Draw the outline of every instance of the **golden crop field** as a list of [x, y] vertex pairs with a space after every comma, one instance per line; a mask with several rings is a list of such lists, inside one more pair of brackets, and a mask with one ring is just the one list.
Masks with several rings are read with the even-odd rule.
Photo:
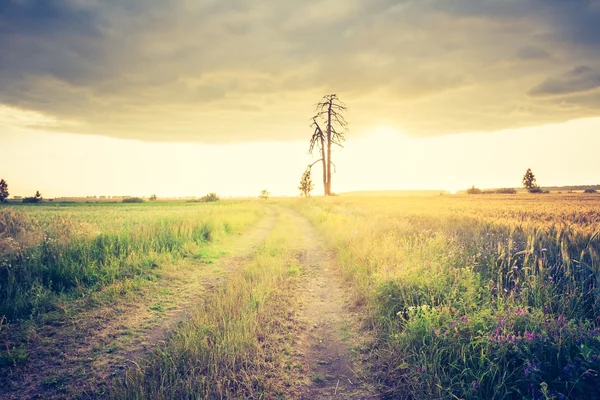
[[574, 399], [600, 398], [600, 196], [579, 194], [557, 195], [501, 195], [406, 197], [344, 197], [231, 201], [208, 203], [82, 204], [65, 205], [5, 206], [0, 209], [0, 331], [4, 345], [0, 352], [0, 395], [15, 399], [29, 396], [115, 398], [320, 398], [509, 399], [513, 398]]
[[338, 254], [340, 270], [378, 340], [373, 357], [384, 395], [398, 398], [598, 398], [600, 387], [597, 375], [600, 349], [600, 202], [597, 196], [574, 195], [518, 196], [444, 196], [424, 198], [343, 198], [297, 205], [298, 209], [312, 220]]

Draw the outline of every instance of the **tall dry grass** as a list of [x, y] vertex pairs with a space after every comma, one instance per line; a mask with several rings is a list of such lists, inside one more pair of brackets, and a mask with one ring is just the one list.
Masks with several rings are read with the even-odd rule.
[[594, 197], [522, 196], [473, 198], [443, 196], [432, 198], [345, 199], [341, 198], [297, 202], [294, 206], [310, 218], [337, 251], [340, 267], [358, 306], [362, 306], [369, 325], [380, 339], [373, 353], [374, 370], [382, 381], [384, 394], [393, 398], [463, 398], [478, 399], [523, 398], [600, 398], [600, 290], [598, 286], [600, 275], [600, 202]]

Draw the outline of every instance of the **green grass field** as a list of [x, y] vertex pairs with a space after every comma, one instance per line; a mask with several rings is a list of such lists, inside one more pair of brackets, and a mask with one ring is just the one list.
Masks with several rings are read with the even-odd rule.
[[[0, 208], [0, 318], [0, 332], [6, 344], [0, 351], [0, 367], [6, 376], [26, 375], [36, 356], [36, 337], [23, 328], [49, 320], [46, 316], [77, 303], [72, 312], [84, 319], [88, 310], [119, 306], [125, 297], [141, 303], [155, 291], [170, 291], [169, 271], [182, 271], [181, 288], [193, 273], [204, 283], [227, 253], [218, 249], [249, 232], [259, 222], [272, 217], [274, 222], [247, 255], [238, 258], [215, 283], [206, 284], [202, 302], [186, 308], [185, 319], [169, 328], [168, 339], [150, 343], [152, 349], [134, 360], [136, 367], [112, 375], [95, 396], [114, 398], [299, 398], [306, 373], [294, 360], [303, 325], [295, 319], [300, 283], [308, 274], [298, 248], [303, 236], [294, 214], [309, 221], [333, 256], [332, 266], [347, 295], [348, 322], [358, 322], [359, 331], [340, 330], [339, 338], [350, 346], [361, 338], [371, 338], [352, 350], [356, 363], [361, 364], [378, 398], [446, 399], [600, 399], [600, 196], [579, 194], [519, 195], [400, 197], [345, 197], [192, 203], [6, 205]], [[63, 390], [77, 391], [55, 376], [42, 386], [59, 399]], [[18, 387], [6, 380], [0, 383], [0, 394], [17, 396]], [[161, 302], [146, 306], [154, 314], [164, 310]]]
[[186, 256], [193, 256], [212, 240], [238, 232], [258, 219], [259, 206], [251, 203], [208, 204], [202, 205], [164, 203], [160, 204], [128, 205], [120, 204], [91, 205], [85, 204], [20, 206], [2, 208], [0, 214], [0, 279], [3, 283], [0, 289], [0, 313], [9, 319], [24, 318], [52, 309], [59, 297], [77, 297], [113, 285], [122, 285], [126, 282], [138, 279], [152, 279], [161, 263], [169, 263]]

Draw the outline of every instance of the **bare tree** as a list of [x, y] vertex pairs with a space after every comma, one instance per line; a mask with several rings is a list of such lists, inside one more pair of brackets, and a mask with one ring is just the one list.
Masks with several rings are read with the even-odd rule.
[[336, 94], [331, 94], [323, 97], [320, 102], [316, 104], [316, 113], [312, 118], [312, 122], [311, 127], [314, 127], [314, 132], [311, 138], [310, 143], [309, 151], [312, 155], [315, 148], [318, 148], [321, 154], [321, 159], [308, 166], [309, 170], [317, 162], [321, 161], [323, 169], [323, 177], [324, 193], [326, 196], [331, 195], [331, 184], [332, 166], [335, 168], [331, 157], [333, 144], [343, 148], [342, 144], [345, 140], [345, 134], [347, 131], [347, 123], [344, 117], [346, 109], [346, 105], [340, 101]]

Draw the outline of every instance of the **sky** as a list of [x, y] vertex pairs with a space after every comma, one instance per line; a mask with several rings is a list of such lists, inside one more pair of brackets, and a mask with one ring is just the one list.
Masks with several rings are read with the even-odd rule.
[[[600, 168], [594, 161], [600, 140], [600, 0], [295, 0], [281, 1], [241, 0], [0, 0], [0, 173], [13, 195], [29, 195], [38, 190], [47, 196], [127, 195], [192, 196], [214, 191], [225, 196], [257, 195], [263, 188], [280, 195], [294, 195], [304, 168], [314, 159], [307, 152], [314, 106], [324, 94], [335, 93], [346, 103], [349, 126], [345, 148], [334, 153], [333, 192], [391, 189], [431, 189], [455, 191], [469, 187], [517, 187], [526, 168], [532, 168], [541, 185], [600, 184]], [[315, 167], [313, 178], [318, 192], [320, 171]]]

